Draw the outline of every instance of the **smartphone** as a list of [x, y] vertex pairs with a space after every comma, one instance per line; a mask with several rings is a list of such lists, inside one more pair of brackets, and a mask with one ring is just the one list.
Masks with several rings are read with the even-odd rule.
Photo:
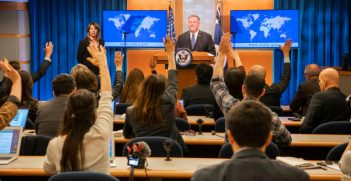
[[137, 167], [139, 164], [139, 158], [132, 155], [129, 155], [128, 158], [128, 165]]

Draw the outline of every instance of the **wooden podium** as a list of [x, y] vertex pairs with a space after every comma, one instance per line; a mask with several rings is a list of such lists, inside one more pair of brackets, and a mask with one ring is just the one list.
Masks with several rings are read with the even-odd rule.
[[[215, 57], [211, 55], [206, 52], [192, 52], [192, 56], [193, 58], [192, 62], [189, 66], [184, 68], [182, 67], [177, 67], [178, 73], [178, 99], [180, 99], [183, 88], [189, 87], [190, 86], [196, 84], [195, 68], [197, 64], [205, 63], [210, 64], [212, 64]], [[153, 59], [157, 61], [158, 64], [168, 64], [168, 61], [166, 52], [161, 52], [163, 53], [158, 53], [153, 56]]]

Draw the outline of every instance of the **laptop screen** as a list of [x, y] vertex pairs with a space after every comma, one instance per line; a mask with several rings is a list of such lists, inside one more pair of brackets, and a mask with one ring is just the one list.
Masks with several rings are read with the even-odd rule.
[[15, 117], [11, 120], [10, 125], [10, 126], [15, 127], [21, 127], [23, 128], [25, 126], [28, 114], [28, 109], [19, 109]]
[[20, 135], [21, 131], [18, 129], [5, 129], [0, 131], [0, 154], [16, 154], [18, 149], [20, 139]]

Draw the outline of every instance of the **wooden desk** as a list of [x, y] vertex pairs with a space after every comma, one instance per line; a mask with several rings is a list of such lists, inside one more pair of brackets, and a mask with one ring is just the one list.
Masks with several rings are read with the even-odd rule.
[[[196, 121], [199, 119], [201, 119], [204, 121], [203, 125], [206, 126], [215, 126], [216, 121], [212, 118], [207, 117], [203, 116], [187, 116], [188, 118], [188, 122], [191, 126], [196, 125], [197, 125]], [[292, 126], [296, 127], [301, 126], [302, 121], [292, 121], [287, 119], [290, 117], [279, 117], [282, 122], [285, 126]], [[114, 118], [114, 124], [123, 124], [125, 123], [125, 119], [120, 116], [122, 115], [115, 115]]]
[[[164, 161], [164, 158], [158, 157], [151, 157], [147, 159], [148, 161], [148, 167], [147, 173], [149, 177], [154, 178], [191, 178], [192, 174], [198, 169], [225, 161], [227, 159], [207, 158], [177, 158], [173, 157], [171, 162]], [[37, 156], [25, 157], [23, 156], [8, 165], [0, 165], [0, 176], [48, 176], [43, 171], [42, 167], [44, 160], [44, 156]], [[339, 171], [327, 168], [327, 170], [318, 169], [306, 170], [306, 171], [310, 176], [312, 180], [340, 180], [341, 174]], [[111, 168], [111, 175], [117, 177], [129, 177], [129, 168], [127, 165], [127, 159], [124, 157], [116, 157], [116, 161], [117, 165], [115, 168]], [[134, 177], [145, 177], [146, 175], [144, 169], [135, 169]]]
[[[212, 118], [207, 117], [203, 116], [187, 116], [188, 118], [188, 123], [191, 125], [197, 125], [196, 121], [199, 119], [202, 119], [204, 121], [203, 124], [205, 126], [214, 126], [215, 124], [215, 120]], [[122, 115], [115, 115], [114, 120], [114, 124], [123, 124], [125, 123], [125, 119], [120, 116]]]
[[[290, 146], [291, 147], [333, 147], [340, 144], [347, 142], [348, 142], [349, 138], [350, 135], [332, 135], [310, 134], [292, 134], [292, 142]], [[220, 145], [224, 144], [224, 133], [216, 133], [216, 135], [210, 135], [212, 134], [207, 132], [202, 135], [191, 136], [187, 136], [183, 135], [182, 136], [186, 145]], [[116, 137], [115, 139], [115, 143], [123, 144], [127, 142], [129, 140], [123, 137]]]
[[293, 121], [288, 119], [292, 117], [288, 117], [282, 116], [284, 117], [279, 117], [279, 118], [286, 127], [300, 127], [302, 123], [301, 119], [300, 121]]

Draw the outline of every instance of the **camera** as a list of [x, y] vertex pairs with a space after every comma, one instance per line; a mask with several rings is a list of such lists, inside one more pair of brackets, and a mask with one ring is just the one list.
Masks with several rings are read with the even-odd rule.
[[132, 166], [135, 168], [145, 168], [145, 165], [146, 159], [141, 157], [139, 154], [130, 154], [126, 157], [128, 158], [128, 162], [127, 165]]
[[131, 166], [138, 167], [139, 165], [139, 157], [135, 155], [128, 155], [128, 163], [127, 164]]

